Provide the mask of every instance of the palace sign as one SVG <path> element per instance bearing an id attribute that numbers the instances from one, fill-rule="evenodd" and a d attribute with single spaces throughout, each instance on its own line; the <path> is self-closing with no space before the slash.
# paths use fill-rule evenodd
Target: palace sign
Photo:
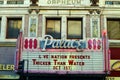
<path id="1" fill-rule="evenodd" d="M 28 50 L 33 49 L 33 50 L 38 49 L 43 50 L 41 51 L 46 51 L 46 49 L 62 49 L 60 50 L 65 49 L 76 49 L 76 51 L 83 50 L 94 50 L 101 51 L 102 49 L 102 43 L 101 39 L 96 39 L 98 38 L 94 39 L 89 39 L 83 40 L 77 39 L 79 40 L 73 40 L 59 39 L 53 39 L 53 37 L 49 35 L 46 35 L 42 38 L 44 39 L 30 38 L 24 38 L 24 49 Z M 68 51 L 69 53 L 69 50 Z"/>

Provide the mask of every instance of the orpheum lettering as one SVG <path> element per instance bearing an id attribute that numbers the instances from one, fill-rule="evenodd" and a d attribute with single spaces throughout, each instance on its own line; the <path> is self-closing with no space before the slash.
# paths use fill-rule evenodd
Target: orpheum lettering
<path id="1" fill-rule="evenodd" d="M 51 65 L 51 62 L 47 61 L 46 62 L 44 61 L 37 61 L 36 59 L 32 59 L 33 63 L 33 65 Z"/>
<path id="2" fill-rule="evenodd" d="M 47 4 L 59 4 L 62 5 L 60 4 L 65 5 L 70 5 L 81 4 L 81 0 L 47 0 Z"/>

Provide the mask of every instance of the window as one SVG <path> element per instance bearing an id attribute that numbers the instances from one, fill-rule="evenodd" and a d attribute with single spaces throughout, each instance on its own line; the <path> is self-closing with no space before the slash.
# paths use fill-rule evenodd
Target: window
<path id="1" fill-rule="evenodd" d="M 61 19 L 59 18 L 46 18 L 46 33 L 47 35 L 51 35 L 54 39 L 60 39 L 61 37 Z"/>
<path id="2" fill-rule="evenodd" d="M 0 1 L 0 4 L 3 4 L 4 2 L 5 1 Z"/>
<path id="3" fill-rule="evenodd" d="M 8 18 L 7 21 L 7 29 L 6 38 L 17 38 L 22 25 L 22 18 Z"/>
<path id="4" fill-rule="evenodd" d="M 67 21 L 67 38 L 70 39 L 82 39 L 83 38 L 82 25 L 82 18 L 68 18 Z"/>
<path id="5" fill-rule="evenodd" d="M 117 19 L 113 18 L 111 19 L 107 19 L 107 27 L 108 35 L 109 39 L 120 39 L 120 19 Z"/>

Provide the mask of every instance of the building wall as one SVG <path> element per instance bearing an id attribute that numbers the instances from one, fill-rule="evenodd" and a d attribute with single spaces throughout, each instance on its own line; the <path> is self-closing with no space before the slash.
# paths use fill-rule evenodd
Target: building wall
<path id="1" fill-rule="evenodd" d="M 120 20 L 120 4 L 113 4 L 114 2 L 114 0 L 110 0 L 112 1 L 112 4 L 106 4 L 105 1 L 111 1 L 109 0 L 99 0 L 99 6 L 90 6 L 91 4 L 89 0 L 81 0 L 81 5 L 73 5 L 71 1 L 73 1 L 74 0 L 70 0 L 70 2 L 67 2 L 63 4 L 61 2 L 57 3 L 52 2 L 52 0 L 48 0 L 50 1 L 49 4 L 46 4 L 43 0 L 39 0 L 38 5 L 39 6 L 30 6 L 31 2 L 28 0 L 24 0 L 24 4 L 19 4 L 21 5 L 15 4 L 7 4 L 7 1 L 9 0 L 0 0 L 1 1 L 3 1 L 3 4 L 0 4 L 0 13 L 1 25 L 0 42 L 0 55 L 4 56 L 3 55 L 3 52 L 9 54 L 10 54 L 9 51 L 5 52 L 7 47 L 8 48 L 10 49 L 16 46 L 16 40 L 18 39 L 6 39 L 7 27 L 7 18 L 11 18 L 20 17 L 22 18 L 22 28 L 21 28 L 25 37 L 30 36 L 30 20 L 33 18 L 37 19 L 36 20 L 36 36 L 34 37 L 42 37 L 45 35 L 46 27 L 45 29 L 46 23 L 46 17 L 60 17 L 61 19 L 62 25 L 61 23 L 62 28 L 61 33 L 61 37 L 65 37 L 66 39 L 67 23 L 67 18 L 70 17 L 77 18 L 79 17 L 83 19 L 83 39 L 89 38 L 94 36 L 92 34 L 93 32 L 92 24 L 93 26 L 92 19 L 94 19 L 94 18 L 98 20 L 98 33 L 97 37 L 101 37 L 102 30 L 105 29 L 107 30 L 107 18 L 119 18 Z M 119 49 L 120 47 L 120 40 L 115 40 L 109 39 L 110 45 L 110 49 L 114 48 Z M 115 55 L 117 55 L 116 51 L 111 50 L 111 58 L 119 60 L 120 58 Z M 9 56 L 11 56 L 10 59 L 11 60 L 10 64 L 13 64 L 13 56 L 14 56 L 13 54 Z M 0 64 L 4 62 L 3 58 L 0 57 Z M 97 12 L 95 11 L 100 10 L 100 14 L 95 13 Z M 14 53 L 15 49 L 12 49 L 12 53 L 13 53 Z M 92 15 L 91 13 L 90 15 L 90 11 L 93 11 Z M 120 0 L 116 0 L 119 2 L 120 2 Z M 5 58 L 7 57 L 4 54 Z M 56 5 L 59 4 L 59 6 Z M 38 14 L 37 12 L 38 9 Z M 45 4 L 42 4 L 43 3 Z M 63 5 L 60 5 L 61 4 Z M 33 12 L 30 12 L 31 11 Z M 6 49 L 3 49 L 4 48 Z"/>

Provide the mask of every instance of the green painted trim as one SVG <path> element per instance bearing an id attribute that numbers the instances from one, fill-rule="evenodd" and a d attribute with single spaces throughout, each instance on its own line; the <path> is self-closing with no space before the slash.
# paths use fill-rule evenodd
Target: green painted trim
<path id="1" fill-rule="evenodd" d="M 120 43 L 110 43 L 110 45 L 108 46 L 113 47 L 120 48 Z"/>
<path id="2" fill-rule="evenodd" d="M 11 79 L 11 80 L 15 79 L 19 79 L 21 77 L 18 75 L 0 75 L 0 79 Z"/>
<path id="3" fill-rule="evenodd" d="M 16 46 L 16 42 L 0 42 L 0 47 L 7 47 L 5 46 L 11 47 L 15 47 Z"/>

